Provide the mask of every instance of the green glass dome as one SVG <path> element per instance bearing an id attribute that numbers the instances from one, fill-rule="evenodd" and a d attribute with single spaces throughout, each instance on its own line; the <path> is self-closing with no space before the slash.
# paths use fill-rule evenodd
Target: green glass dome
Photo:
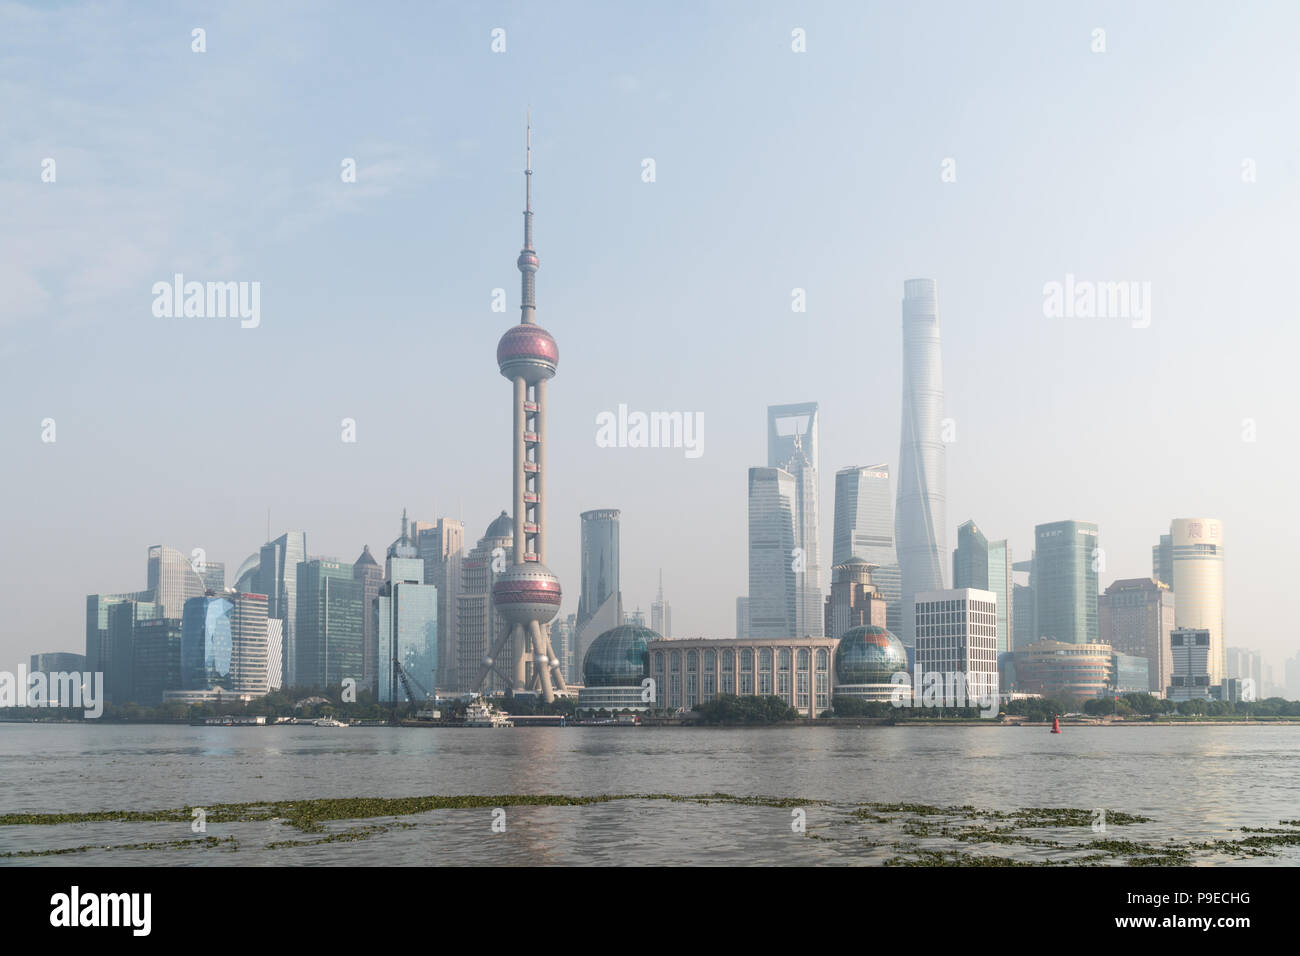
<path id="1" fill-rule="evenodd" d="M 849 630 L 841 637 L 835 653 L 834 664 L 837 683 L 842 685 L 889 684 L 894 673 L 908 671 L 908 658 L 904 646 L 898 638 L 886 629 L 878 626 L 859 626 Z"/>
<path id="2" fill-rule="evenodd" d="M 660 635 L 648 628 L 636 625 L 622 625 L 606 631 L 596 638 L 586 652 L 583 668 L 585 687 L 638 687 L 649 675 L 648 641 L 660 639 Z"/>

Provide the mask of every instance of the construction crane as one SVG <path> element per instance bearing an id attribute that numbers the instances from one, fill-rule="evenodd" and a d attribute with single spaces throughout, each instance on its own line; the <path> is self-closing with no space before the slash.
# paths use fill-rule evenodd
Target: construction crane
<path id="1" fill-rule="evenodd" d="M 419 700 L 412 689 L 412 683 L 422 693 L 424 702 L 428 705 L 425 710 L 417 711 L 416 715 L 417 719 L 424 716 L 437 717 L 438 713 L 431 708 L 435 698 L 417 679 L 404 668 L 398 658 L 394 657 L 392 661 L 397 677 L 401 684 L 408 699 L 412 704 L 416 704 Z M 394 718 L 396 718 L 398 701 L 394 700 Z"/>

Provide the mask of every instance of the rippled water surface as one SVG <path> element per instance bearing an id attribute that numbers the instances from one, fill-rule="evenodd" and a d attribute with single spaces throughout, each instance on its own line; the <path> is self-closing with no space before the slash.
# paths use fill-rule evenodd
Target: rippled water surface
<path id="1" fill-rule="evenodd" d="M 790 808 L 640 799 L 584 806 L 510 807 L 504 833 L 492 831 L 491 809 L 439 810 L 381 821 L 398 825 L 335 843 L 269 848 L 269 843 L 310 839 L 277 821 L 209 824 L 207 835 L 236 838 L 238 848 L 81 849 L 71 855 L 7 858 L 2 863 L 292 864 L 469 863 L 880 863 L 895 853 L 866 834 L 844 830 L 846 810 L 868 802 L 961 805 L 1004 811 L 1025 807 L 1102 808 L 1150 817 L 1153 822 L 1110 830 L 1123 839 L 1197 841 L 1240 837 L 1242 826 L 1269 827 L 1300 816 L 1300 726 L 1069 727 L 1058 736 L 1042 728 L 967 727 L 687 729 L 615 728 L 424 729 L 279 727 L 229 728 L 0 724 L 0 813 L 143 810 L 328 797 L 399 797 L 438 794 L 727 794 L 825 800 L 806 809 L 808 840 L 792 829 Z M 24 851 L 193 839 L 189 825 L 172 822 L 87 822 L 45 826 L 0 826 L 0 851 Z M 1297 847 L 1281 847 L 1276 857 L 1241 862 L 1300 863 Z M 330 821 L 328 834 L 380 821 Z M 1001 849 L 1021 859 L 1045 859 L 1045 851 Z"/>

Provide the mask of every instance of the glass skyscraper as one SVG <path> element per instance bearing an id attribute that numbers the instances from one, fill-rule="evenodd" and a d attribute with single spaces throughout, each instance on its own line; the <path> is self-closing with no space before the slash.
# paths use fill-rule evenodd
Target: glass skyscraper
<path id="1" fill-rule="evenodd" d="M 393 661 L 399 661 L 406 674 L 432 693 L 437 685 L 438 635 L 438 592 L 436 586 L 423 583 L 425 563 L 423 559 L 390 553 L 387 562 L 387 578 L 377 597 L 376 610 L 379 638 L 379 699 L 384 702 L 407 700 Z"/>
<path id="2" fill-rule="evenodd" d="M 232 629 L 234 602 L 225 596 L 193 598 L 185 603 L 182 621 L 181 665 L 183 688 L 187 690 L 233 689 L 233 671 L 234 643 Z"/>
<path id="3" fill-rule="evenodd" d="M 782 470 L 794 478 L 794 537 L 792 549 L 798 549 L 798 555 L 791 558 L 795 577 L 794 630 L 782 636 L 819 637 L 824 634 L 823 586 L 820 563 L 818 453 L 819 436 L 818 407 L 816 402 L 768 406 L 768 467 Z"/>
<path id="4" fill-rule="evenodd" d="M 297 576 L 295 637 L 297 665 L 295 686 L 323 689 L 339 687 L 345 677 L 361 683 L 363 672 L 363 582 L 354 579 L 354 565 L 314 558 L 298 565 Z"/>
<path id="5" fill-rule="evenodd" d="M 1076 644 L 1094 644 L 1098 642 L 1098 575 L 1099 541 L 1097 524 L 1077 521 L 1061 521 L 1036 526 L 1033 583 L 1035 595 L 1035 618 L 1036 638 Z"/>
<path id="6" fill-rule="evenodd" d="M 972 520 L 958 527 L 957 539 L 958 544 L 953 553 L 953 588 L 973 588 L 990 591 L 997 596 L 997 648 L 999 653 L 1014 650 L 1012 635 L 1013 613 L 1013 585 L 1011 551 L 1006 539 L 990 543 Z"/>
<path id="7" fill-rule="evenodd" d="M 797 494 L 795 478 L 780 468 L 757 467 L 749 470 L 749 510 L 748 533 L 749 555 L 749 585 L 747 638 L 786 638 L 798 636 L 796 617 L 795 522 Z"/>
<path id="8" fill-rule="evenodd" d="M 858 557 L 882 567 L 895 563 L 893 508 L 889 469 L 887 463 L 869 466 L 848 466 L 835 473 L 835 488 L 832 566 L 838 565 L 852 557 Z"/>
<path id="9" fill-rule="evenodd" d="M 910 646 L 914 639 L 914 603 L 916 594 L 947 589 L 946 504 L 946 450 L 944 440 L 942 368 L 935 282 L 930 279 L 906 280 L 902 305 L 903 327 L 903 379 L 902 416 L 895 535 L 901 574 L 902 640 Z"/>
<path id="10" fill-rule="evenodd" d="M 186 556 L 176 549 L 161 545 L 154 545 L 148 549 L 147 587 L 155 593 L 155 600 L 161 608 L 161 616 L 179 620 L 185 602 L 191 598 L 204 595 L 207 586 Z M 224 580 L 224 565 L 220 565 L 220 572 Z"/>
<path id="11" fill-rule="evenodd" d="M 285 685 L 293 687 L 298 677 L 296 640 L 297 616 L 297 566 L 307 560 L 306 532 L 290 531 L 261 547 L 257 580 L 258 586 L 268 598 L 268 617 L 282 620 L 282 652 L 281 671 Z"/>
<path id="12" fill-rule="evenodd" d="M 610 597 L 620 591 L 620 511 L 616 509 L 597 509 L 581 513 L 581 581 L 577 617 L 579 629 L 601 608 Z"/>
<path id="13" fill-rule="evenodd" d="M 162 703 L 164 691 L 183 689 L 181 666 L 183 633 L 181 620 L 162 618 L 137 621 L 135 628 L 133 671 L 133 699 L 142 706 L 155 707 Z"/>

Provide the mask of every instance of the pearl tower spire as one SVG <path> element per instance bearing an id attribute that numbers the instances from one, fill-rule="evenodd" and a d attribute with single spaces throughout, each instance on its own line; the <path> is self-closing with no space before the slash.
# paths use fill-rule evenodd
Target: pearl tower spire
<path id="1" fill-rule="evenodd" d="M 481 691 L 494 670 L 516 693 L 539 692 L 548 703 L 554 699 L 555 690 L 565 691 L 565 681 L 550 643 L 548 625 L 559 610 L 562 593 L 558 579 L 545 565 L 545 514 L 546 384 L 557 372 L 558 348 L 552 335 L 535 323 L 535 276 L 540 262 L 533 247 L 531 193 L 531 122 L 526 133 L 524 244 L 516 263 L 521 273 L 521 322 L 504 333 L 497 347 L 497 359 L 500 372 L 513 386 L 513 564 L 497 577 L 493 587 L 493 604 L 510 627 L 496 641 L 481 667 L 477 684 Z M 511 668 L 506 671 L 500 658 L 508 646 Z"/>

